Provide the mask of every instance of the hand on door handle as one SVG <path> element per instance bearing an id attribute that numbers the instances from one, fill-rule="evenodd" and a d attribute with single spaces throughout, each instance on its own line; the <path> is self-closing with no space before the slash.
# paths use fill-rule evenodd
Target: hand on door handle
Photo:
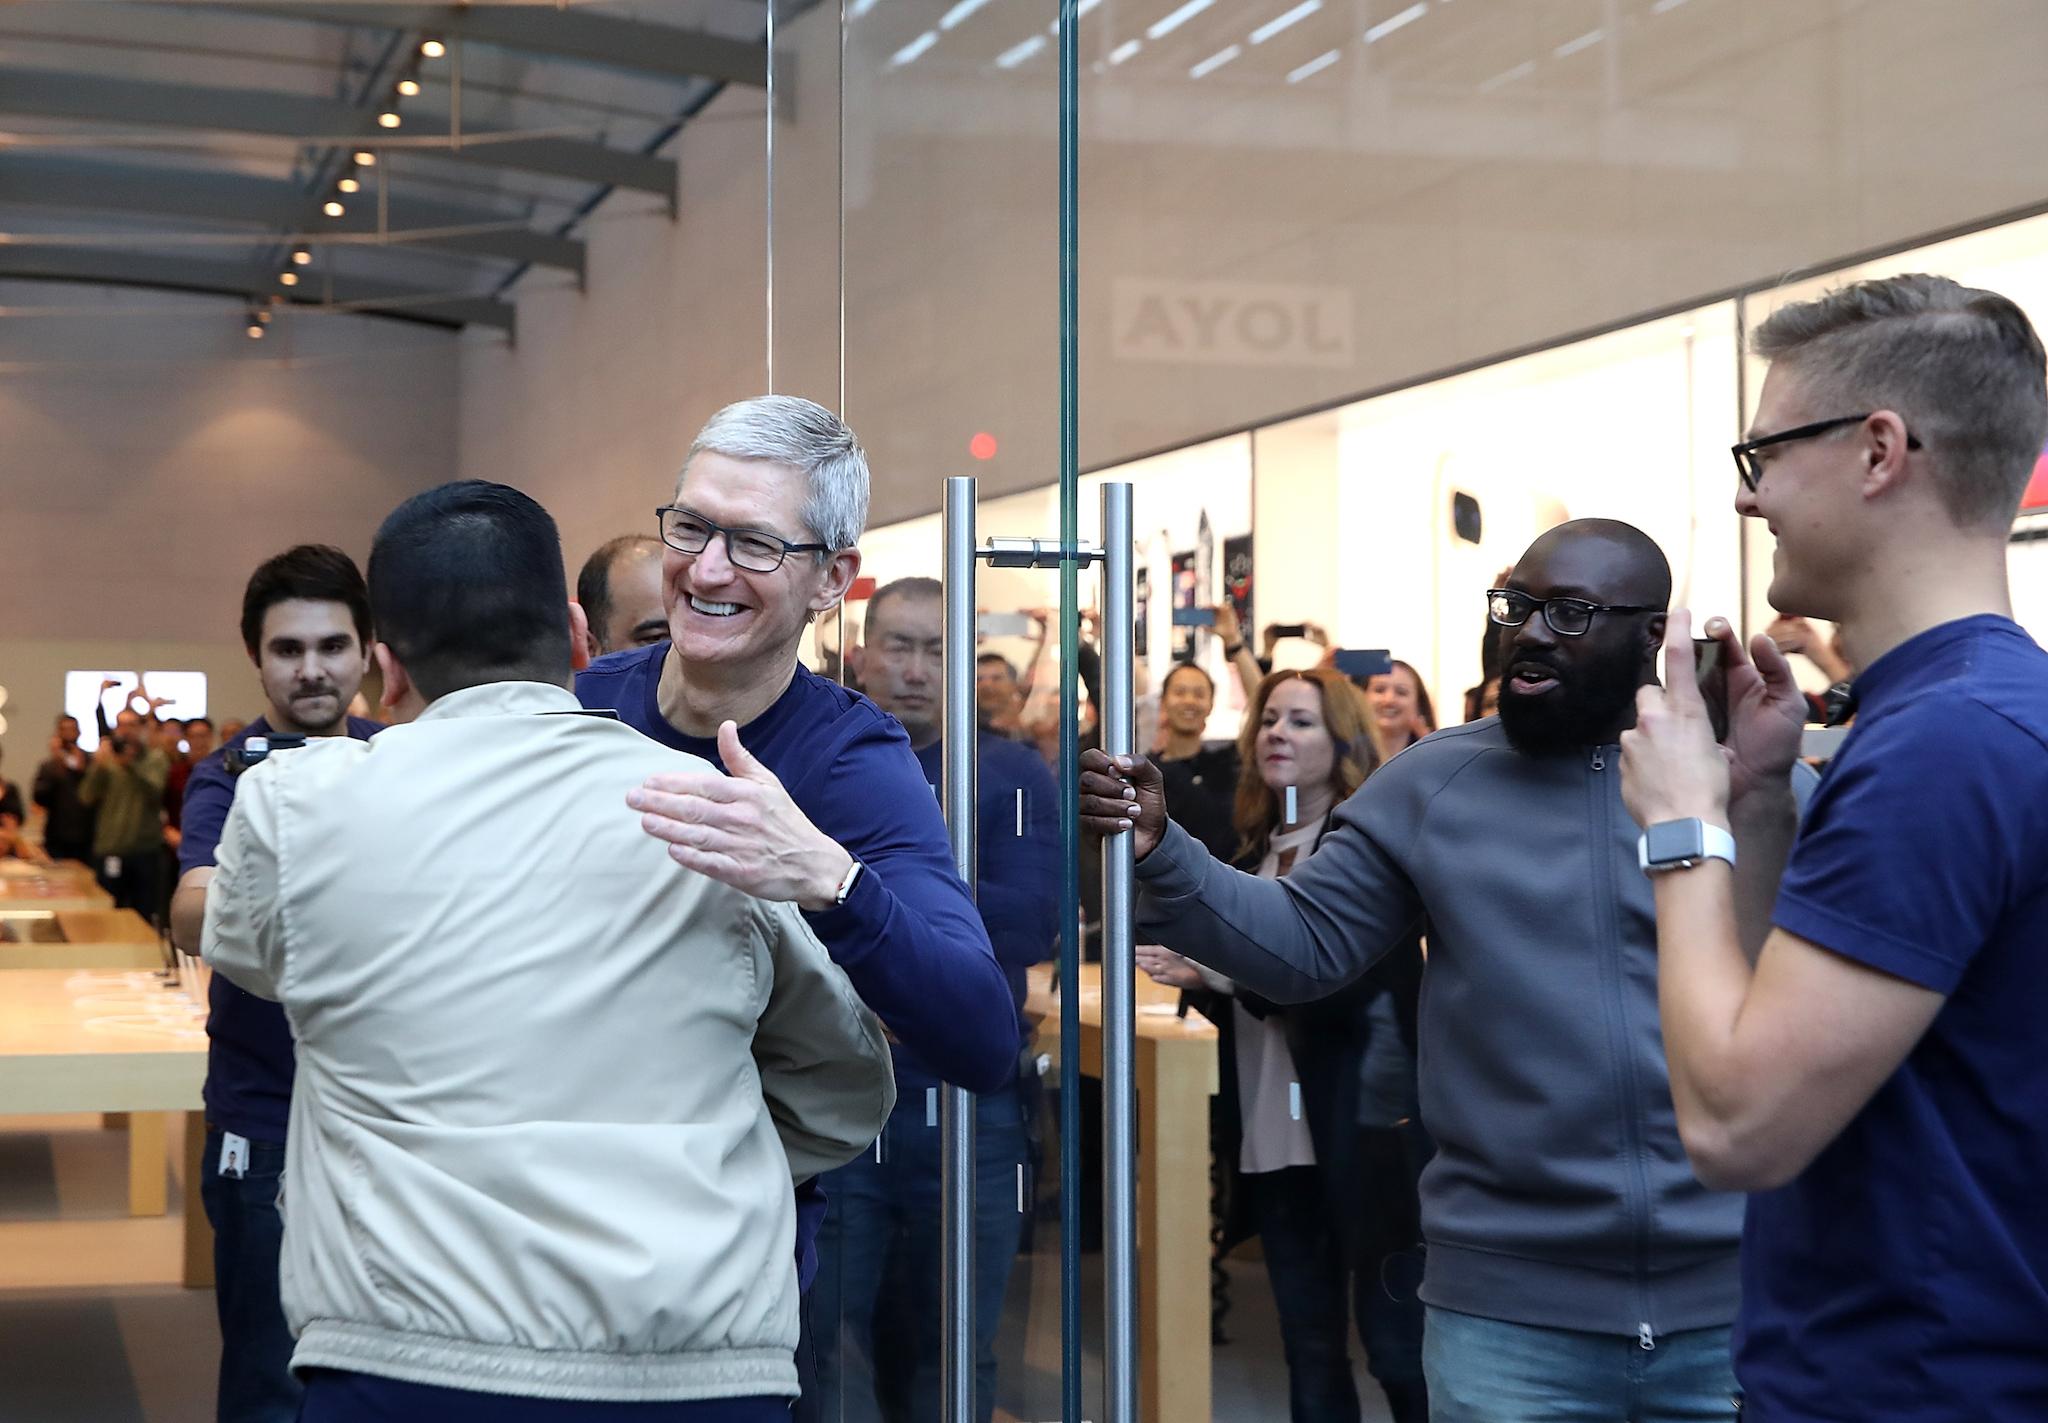
<path id="1" fill-rule="evenodd" d="M 1163 779 L 1157 765 L 1141 755 L 1113 759 L 1101 750 L 1091 749 L 1082 753 L 1079 789 L 1081 829 L 1102 837 L 1133 831 L 1135 859 L 1142 860 L 1155 848 L 1163 834 L 1166 818 Z"/>

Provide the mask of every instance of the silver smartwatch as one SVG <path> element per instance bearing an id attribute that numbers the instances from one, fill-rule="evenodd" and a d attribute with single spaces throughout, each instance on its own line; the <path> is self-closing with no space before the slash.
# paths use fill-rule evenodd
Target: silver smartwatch
<path id="1" fill-rule="evenodd" d="M 1728 830 L 1695 818 L 1659 822 L 1648 826 L 1639 839 L 1638 855 L 1640 868 L 1648 875 L 1692 868 L 1707 859 L 1722 859 L 1733 868 L 1736 862 L 1736 841 Z"/>

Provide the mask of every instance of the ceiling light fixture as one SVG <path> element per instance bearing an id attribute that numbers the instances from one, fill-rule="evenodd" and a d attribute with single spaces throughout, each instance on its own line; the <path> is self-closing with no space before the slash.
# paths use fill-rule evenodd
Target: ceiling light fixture
<path id="1" fill-rule="evenodd" d="M 409 78 L 399 81 L 396 87 L 399 94 L 409 97 L 418 95 L 421 91 L 421 86 L 416 79 Z"/>
<path id="2" fill-rule="evenodd" d="M 250 339 L 261 340 L 265 334 L 265 328 L 263 324 L 252 317 L 246 325 L 246 334 Z"/>
<path id="3" fill-rule="evenodd" d="M 300 266 L 310 265 L 312 258 L 310 248 L 304 245 L 294 246 L 291 255 L 291 259 L 294 264 Z"/>
<path id="4" fill-rule="evenodd" d="M 446 52 L 445 44 L 437 38 L 426 38 L 420 45 L 420 54 L 424 57 L 430 59 L 438 59 L 444 56 Z"/>
<path id="5" fill-rule="evenodd" d="M 344 177 L 338 181 L 337 187 L 340 192 L 346 194 L 354 194 L 360 190 L 360 183 L 355 177 Z"/>
<path id="6" fill-rule="evenodd" d="M 1289 72 L 1285 81 L 1291 85 L 1299 83 L 1336 63 L 1341 57 L 1341 51 L 1331 50 Z"/>
<path id="7" fill-rule="evenodd" d="M 1238 58 L 1244 52 L 1241 45 L 1233 44 L 1191 67 L 1188 75 L 1193 79 L 1200 79 Z"/>
<path id="8" fill-rule="evenodd" d="M 1428 7 L 1427 0 L 1418 0 L 1418 2 L 1366 30 L 1363 37 L 1366 44 L 1372 44 L 1423 17 L 1427 12 Z"/>
<path id="9" fill-rule="evenodd" d="M 380 126 L 389 129 L 396 129 L 402 124 L 402 118 L 396 110 L 387 110 L 379 114 L 377 121 Z"/>
<path id="10" fill-rule="evenodd" d="M 1304 1 L 1251 33 L 1250 42 L 1254 45 L 1259 45 L 1321 10 L 1324 0 L 1302 0 Z"/>
<path id="11" fill-rule="evenodd" d="M 376 152 L 368 150 L 358 150 L 352 154 L 353 162 L 359 167 L 374 167 L 378 161 Z"/>
<path id="12" fill-rule="evenodd" d="M 1188 1 L 1149 27 L 1147 31 L 1147 37 L 1154 40 L 1162 38 L 1214 4 L 1216 0 L 1186 0 Z"/>
<path id="13" fill-rule="evenodd" d="M 323 205 L 323 211 L 329 218 L 338 218 L 344 215 L 346 210 L 344 204 L 337 200 L 330 200 Z"/>
<path id="14" fill-rule="evenodd" d="M 278 278 L 279 284 L 288 287 L 296 286 L 300 280 L 299 274 L 295 271 L 287 269 L 280 273 Z"/>

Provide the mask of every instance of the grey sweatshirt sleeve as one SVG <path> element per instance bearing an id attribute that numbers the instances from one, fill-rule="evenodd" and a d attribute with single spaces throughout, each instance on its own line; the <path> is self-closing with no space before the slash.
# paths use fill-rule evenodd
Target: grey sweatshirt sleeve
<path id="1" fill-rule="evenodd" d="M 1136 925 L 1142 939 L 1162 944 L 1278 1003 L 1304 1002 L 1329 995 L 1353 980 L 1414 931 L 1424 913 L 1417 890 L 1370 826 L 1382 818 L 1368 799 L 1373 788 L 1370 782 L 1339 809 L 1334 826 L 1313 855 L 1281 880 L 1268 880 L 1233 869 L 1211 858 L 1198 841 L 1170 822 L 1161 843 L 1136 869 L 1140 890 Z"/>

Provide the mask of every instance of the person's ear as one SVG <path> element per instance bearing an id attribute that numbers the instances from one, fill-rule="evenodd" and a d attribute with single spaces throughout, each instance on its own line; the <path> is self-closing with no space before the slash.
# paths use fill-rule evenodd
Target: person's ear
<path id="1" fill-rule="evenodd" d="M 412 689 L 408 674 L 388 644 L 376 641 L 369 650 L 382 676 L 381 709 L 388 711 L 397 707 Z"/>
<path id="2" fill-rule="evenodd" d="M 1659 613 L 1645 619 L 1643 646 L 1643 655 L 1654 667 L 1656 658 L 1661 651 L 1668 622 L 1668 614 Z"/>
<path id="3" fill-rule="evenodd" d="M 590 631 L 586 612 L 577 601 L 572 600 L 567 604 L 570 638 L 570 658 L 572 671 L 581 671 L 588 667 L 597 655 L 595 641 Z"/>
<path id="4" fill-rule="evenodd" d="M 848 548 L 832 553 L 825 564 L 823 580 L 807 605 L 810 611 L 815 614 L 828 612 L 839 605 L 858 576 L 862 561 L 858 548 Z"/>
<path id="5" fill-rule="evenodd" d="M 1868 417 L 1861 429 L 1863 470 L 1859 485 L 1860 492 L 1866 499 L 1878 497 L 1904 486 L 1908 479 L 1907 460 L 1909 437 L 1904 419 L 1892 410 L 1880 410 Z"/>

